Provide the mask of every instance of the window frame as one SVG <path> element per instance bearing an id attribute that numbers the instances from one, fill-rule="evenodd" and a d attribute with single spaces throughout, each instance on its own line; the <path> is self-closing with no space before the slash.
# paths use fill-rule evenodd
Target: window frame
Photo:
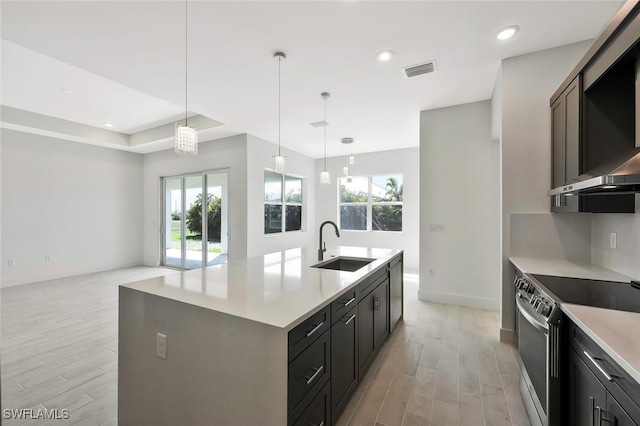
<path id="1" fill-rule="evenodd" d="M 404 202 L 404 196 L 402 201 L 373 201 L 372 192 L 373 178 L 378 177 L 385 177 L 402 176 L 402 186 L 404 186 L 404 173 L 385 173 L 383 174 L 377 174 L 356 176 L 352 176 L 353 179 L 360 178 L 366 178 L 368 191 L 366 202 L 341 202 L 341 183 L 348 178 L 342 176 L 337 179 L 337 199 L 338 203 L 337 210 L 338 226 L 341 232 L 357 232 L 361 233 L 366 232 L 399 233 L 404 232 L 404 216 L 402 220 L 402 230 L 398 231 L 384 230 L 377 230 L 373 229 L 373 206 L 392 206 L 396 205 L 403 206 Z M 342 206 L 366 206 L 366 229 L 342 229 L 340 209 Z"/>
<path id="2" fill-rule="evenodd" d="M 263 206 L 272 205 L 281 206 L 282 212 L 281 228 L 279 232 L 266 233 L 263 220 L 263 235 L 266 237 L 271 237 L 304 231 L 305 222 L 304 217 L 305 207 L 304 209 L 305 196 L 304 192 L 305 182 L 305 178 L 302 176 L 286 173 L 276 173 L 273 169 L 265 168 L 263 174 Z M 267 171 L 280 176 L 280 201 L 269 201 L 265 199 L 265 174 Z M 300 181 L 300 186 L 301 202 L 296 202 L 286 201 L 286 195 L 285 190 L 287 177 L 301 180 Z M 286 231 L 286 210 L 287 206 L 295 206 L 300 207 L 300 229 Z M 264 206 L 263 208 L 263 215 L 264 213 Z"/>

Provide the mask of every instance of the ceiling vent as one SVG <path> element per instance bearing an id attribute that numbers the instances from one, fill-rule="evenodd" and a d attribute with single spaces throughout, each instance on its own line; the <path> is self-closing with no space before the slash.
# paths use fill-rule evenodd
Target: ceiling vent
<path id="1" fill-rule="evenodd" d="M 435 59 L 427 62 L 420 64 L 403 68 L 406 77 L 409 78 L 415 77 L 421 75 L 435 72 L 437 69 Z"/>
<path id="2" fill-rule="evenodd" d="M 323 120 L 321 121 L 310 123 L 311 126 L 317 128 L 321 127 L 325 127 L 329 125 L 329 123 Z"/>

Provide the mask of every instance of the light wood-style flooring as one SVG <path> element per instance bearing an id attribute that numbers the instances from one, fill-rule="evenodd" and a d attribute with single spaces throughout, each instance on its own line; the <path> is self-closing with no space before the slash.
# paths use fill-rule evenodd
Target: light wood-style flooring
<path id="1" fill-rule="evenodd" d="M 530 424 L 519 390 L 519 373 L 516 348 L 499 341 L 499 313 L 417 300 L 417 281 L 405 276 L 405 323 L 400 323 L 363 380 L 338 422 L 338 426 L 402 426 L 529 426 Z"/>
<path id="2" fill-rule="evenodd" d="M 518 370 L 515 349 L 498 341 L 498 313 L 427 302 L 417 300 L 417 281 L 408 276 L 405 282 L 405 322 L 400 324 L 381 352 L 339 421 L 340 425 L 378 425 L 382 426 L 421 425 L 469 426 L 484 425 L 524 426 L 529 424 L 518 388 Z M 171 270 L 140 267 L 2 289 L 2 330 L 1 340 L 2 408 L 70 409 L 70 418 L 66 421 L 56 420 L 51 424 L 117 425 L 117 288 L 119 284 L 175 272 Z M 2 424 L 49 424 L 44 420 L 6 421 Z"/>

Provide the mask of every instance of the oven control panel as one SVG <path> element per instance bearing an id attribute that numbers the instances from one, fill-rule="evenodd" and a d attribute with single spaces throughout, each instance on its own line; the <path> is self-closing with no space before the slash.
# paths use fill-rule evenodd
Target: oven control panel
<path id="1" fill-rule="evenodd" d="M 551 314 L 555 306 L 555 302 L 544 294 L 536 285 L 536 284 L 524 277 L 516 276 L 514 282 L 517 293 L 517 297 L 521 297 L 522 301 L 529 305 L 538 313 L 543 316 L 548 318 Z"/>

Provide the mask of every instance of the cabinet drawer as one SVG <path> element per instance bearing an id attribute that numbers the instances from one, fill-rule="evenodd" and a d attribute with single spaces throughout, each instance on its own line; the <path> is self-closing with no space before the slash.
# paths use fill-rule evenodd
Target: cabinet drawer
<path id="1" fill-rule="evenodd" d="M 387 264 L 379 270 L 373 273 L 371 277 L 362 282 L 358 285 L 359 297 L 364 298 L 369 293 L 373 290 L 382 282 L 388 277 Z"/>
<path id="2" fill-rule="evenodd" d="M 330 328 L 330 306 L 327 306 L 316 313 L 288 333 L 288 357 L 290 362 L 306 349 L 309 345 Z"/>
<path id="3" fill-rule="evenodd" d="M 331 322 L 332 324 L 339 320 L 347 312 L 358 304 L 358 297 L 357 286 L 351 290 L 350 290 L 333 302 L 331 304 Z"/>
<path id="4" fill-rule="evenodd" d="M 293 424 L 293 426 L 330 426 L 330 382 L 328 382 L 305 409 L 301 415 Z"/>
<path id="5" fill-rule="evenodd" d="M 299 406 L 305 397 L 311 392 L 311 395 L 315 394 L 326 383 L 329 378 L 331 365 L 330 364 L 330 332 L 325 332 L 301 354 L 289 364 L 288 373 L 288 406 L 292 412 L 297 412 L 300 408 Z"/>
<path id="6" fill-rule="evenodd" d="M 598 345 L 581 329 L 573 323 L 571 323 L 570 332 L 570 337 L 571 345 L 579 356 L 584 362 L 631 417 L 636 420 L 640 419 L 640 406 L 636 403 L 640 398 L 640 384 L 637 382 L 627 373 Z M 609 380 L 605 373 L 612 379 Z"/>

